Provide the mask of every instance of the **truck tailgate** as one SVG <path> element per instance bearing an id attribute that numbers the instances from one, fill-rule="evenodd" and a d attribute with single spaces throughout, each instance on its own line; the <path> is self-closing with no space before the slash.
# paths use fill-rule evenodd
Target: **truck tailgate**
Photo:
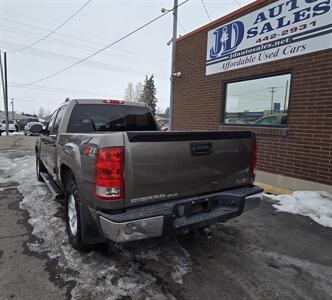
<path id="1" fill-rule="evenodd" d="M 252 132 L 128 132 L 124 134 L 125 152 L 125 203 L 126 207 L 148 203 L 196 195 L 202 195 L 235 187 L 251 184 L 250 171 L 252 152 Z"/>

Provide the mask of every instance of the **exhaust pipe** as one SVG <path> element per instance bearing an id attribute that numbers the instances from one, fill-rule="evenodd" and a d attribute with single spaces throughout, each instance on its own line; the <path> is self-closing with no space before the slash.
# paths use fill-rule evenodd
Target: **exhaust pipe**
<path id="1" fill-rule="evenodd" d="M 207 239 L 211 239 L 212 238 L 212 234 L 211 227 L 209 226 L 205 226 L 207 227 L 204 227 L 197 229 L 192 230 L 191 233 L 192 233 L 194 238 L 199 238 L 203 236 L 207 238 Z"/>
<path id="2" fill-rule="evenodd" d="M 211 227 L 205 227 L 204 226 L 203 231 L 207 239 L 211 239 L 212 237 L 212 232 L 210 228 Z"/>

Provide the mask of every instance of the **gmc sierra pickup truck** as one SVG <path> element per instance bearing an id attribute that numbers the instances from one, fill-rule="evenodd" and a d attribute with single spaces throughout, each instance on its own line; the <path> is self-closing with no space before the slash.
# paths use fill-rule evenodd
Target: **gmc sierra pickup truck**
<path id="1" fill-rule="evenodd" d="M 254 184 L 256 161 L 256 142 L 254 134 L 250 132 L 164 132 L 160 131 L 152 113 L 145 104 L 115 100 L 69 100 L 53 113 L 46 128 L 42 130 L 35 147 L 36 159 L 36 169 L 38 180 L 44 181 L 57 198 L 62 198 L 65 204 L 67 233 L 72 246 L 80 251 L 109 239 L 116 242 L 124 242 L 160 236 L 164 234 L 185 233 L 195 229 L 203 229 L 216 222 L 224 222 L 259 204 L 261 189 Z"/>

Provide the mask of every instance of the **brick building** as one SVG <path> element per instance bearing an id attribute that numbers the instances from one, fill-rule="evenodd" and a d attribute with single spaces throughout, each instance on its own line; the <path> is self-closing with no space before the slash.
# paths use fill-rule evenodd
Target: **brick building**
<path id="1" fill-rule="evenodd" d="M 174 130 L 250 130 L 256 133 L 259 148 L 258 169 L 262 177 L 285 182 L 293 178 L 322 184 L 332 186 L 332 21 L 331 0 L 290 0 L 268 1 L 258 0 L 232 13 L 177 39 L 176 72 L 181 72 L 181 78 L 175 78 L 175 90 L 173 120 Z"/>

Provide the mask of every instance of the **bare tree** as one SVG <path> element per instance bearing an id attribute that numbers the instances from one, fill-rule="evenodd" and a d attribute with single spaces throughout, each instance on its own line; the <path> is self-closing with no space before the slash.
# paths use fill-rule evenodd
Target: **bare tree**
<path id="1" fill-rule="evenodd" d="M 125 90 L 124 99 L 126 101 L 140 101 L 141 96 L 143 91 L 143 85 L 141 82 L 137 82 L 135 85 L 131 82 L 129 82 Z"/>
<path id="2" fill-rule="evenodd" d="M 38 116 L 39 118 L 43 118 L 45 114 L 45 110 L 44 107 L 41 106 L 38 111 Z"/>
<path id="3" fill-rule="evenodd" d="M 45 111 L 44 117 L 49 116 L 51 113 L 51 111 L 48 107 Z"/>
<path id="4" fill-rule="evenodd" d="M 126 89 L 125 88 L 125 93 L 124 97 L 125 101 L 134 101 L 135 99 L 135 91 L 134 86 L 132 82 L 129 82 Z"/>
<path id="5" fill-rule="evenodd" d="M 141 82 L 137 82 L 135 86 L 135 101 L 139 102 L 138 101 L 140 100 L 143 90 L 143 84 Z"/>

